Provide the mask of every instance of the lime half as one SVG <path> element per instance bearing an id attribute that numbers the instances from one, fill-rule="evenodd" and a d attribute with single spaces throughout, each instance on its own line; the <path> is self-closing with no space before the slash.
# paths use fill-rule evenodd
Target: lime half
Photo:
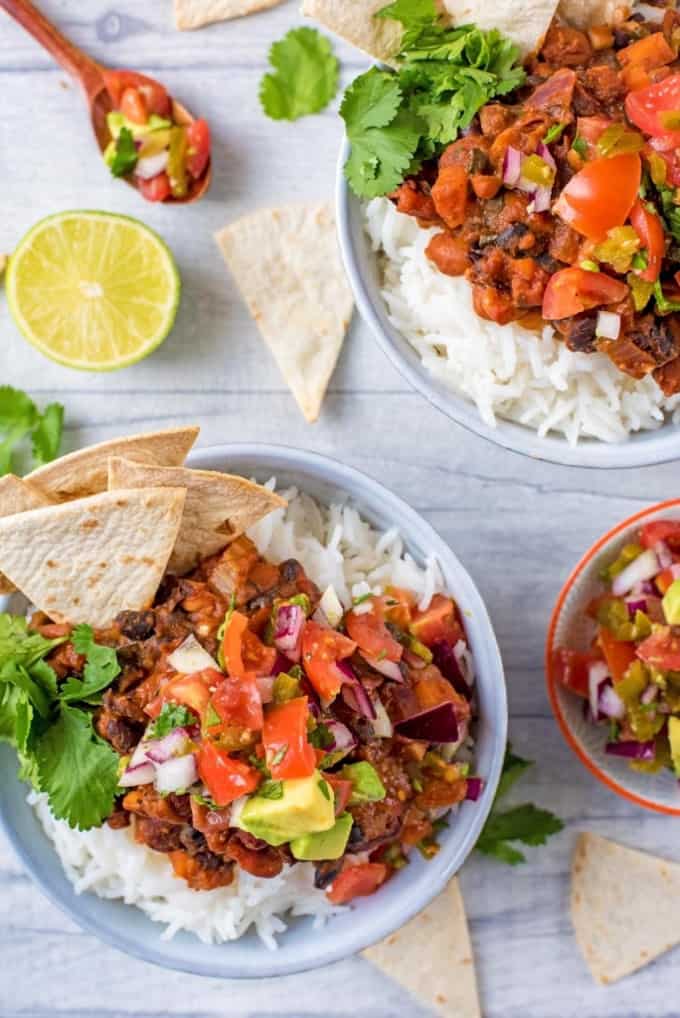
<path id="1" fill-rule="evenodd" d="M 42 353 L 61 364 L 81 370 L 108 371 L 131 365 L 151 353 L 167 336 L 175 320 L 181 292 L 180 277 L 171 251 L 156 233 L 134 218 L 97 211 L 69 211 L 44 218 L 28 232 L 10 258 L 6 279 L 6 290 L 11 313 L 26 338 Z"/>

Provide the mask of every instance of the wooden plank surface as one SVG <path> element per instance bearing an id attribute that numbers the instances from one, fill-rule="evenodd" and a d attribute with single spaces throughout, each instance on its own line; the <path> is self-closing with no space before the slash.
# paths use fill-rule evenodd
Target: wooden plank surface
<path id="1" fill-rule="evenodd" d="M 140 428 L 197 420 L 202 426 L 201 445 L 237 440 L 279 441 L 331 454 L 371 474 L 415 506 L 456 550 L 479 584 L 496 626 L 507 669 L 513 742 L 517 751 L 537 761 L 517 796 L 555 809 L 567 827 L 547 848 L 527 851 L 529 865 L 512 870 L 477 856 L 465 865 L 461 878 L 470 920 L 486 1017 L 497 1018 L 677 1018 L 680 977 L 677 952 L 617 987 L 595 988 L 576 949 L 567 913 L 569 861 L 575 834 L 585 828 L 679 859 L 674 822 L 631 808 L 595 783 L 571 756 L 552 719 L 543 686 L 542 647 L 550 606 L 572 563 L 591 541 L 615 521 L 654 500 L 677 495 L 677 466 L 609 473 L 553 467 L 504 452 L 457 428 L 412 392 L 386 360 L 356 319 L 318 425 L 306 426 L 236 294 L 214 246 L 212 232 L 242 212 L 260 205 L 331 196 L 341 128 L 333 110 L 290 127 L 262 117 L 256 95 L 269 44 L 300 19 L 294 2 L 242 21 L 182 35 L 173 28 L 170 0 L 41 0 L 41 6 L 66 32 L 103 62 L 145 70 L 162 78 L 189 107 L 209 115 L 217 152 L 215 181 L 209 198 L 196 207 L 171 210 L 143 204 L 98 164 L 80 96 L 31 40 L 0 13 L 0 84 L 3 98 L 0 218 L 0 251 L 7 251 L 40 216 L 71 207 L 101 208 L 137 215 L 161 232 L 176 252 L 185 288 L 175 332 L 152 359 L 113 375 L 81 375 L 46 361 L 21 340 L 0 300 L 3 380 L 28 389 L 41 401 L 57 396 L 66 404 L 68 448 Z M 81 932 L 41 897 L 5 843 L 0 840 L 0 1013 L 5 1018 L 134 1016 L 138 1018 L 324 1018 L 424 1016 L 425 1012 L 358 958 L 306 976 L 244 984 L 188 977 L 126 958 Z M 364 64 L 359 54 L 339 45 L 345 81 Z"/>

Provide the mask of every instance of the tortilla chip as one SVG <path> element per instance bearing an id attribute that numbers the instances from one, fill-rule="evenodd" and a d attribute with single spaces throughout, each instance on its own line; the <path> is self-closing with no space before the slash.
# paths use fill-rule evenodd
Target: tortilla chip
<path id="1" fill-rule="evenodd" d="M 422 912 L 398 931 L 379 944 L 364 951 L 363 956 L 388 976 L 400 984 L 424 1005 L 430 1007 L 438 1014 L 452 1018 L 482 1018 L 477 986 L 474 962 L 463 901 L 457 878 L 453 878 L 445 890 Z"/>
<path id="2" fill-rule="evenodd" d="M 7 516 L 20 513 L 51 504 L 51 500 L 31 484 L 11 474 L 0 477 L 0 517 Z M 0 595 L 14 592 L 17 588 L 0 572 Z"/>
<path id="3" fill-rule="evenodd" d="M 201 560 L 220 551 L 252 525 L 275 509 L 286 505 L 285 500 L 267 489 L 241 477 L 205 470 L 195 470 L 179 467 L 149 467 L 118 458 L 109 460 L 109 489 L 126 489 L 172 487 L 183 487 L 187 492 L 180 531 L 168 565 L 170 572 L 182 575 L 196 567 Z"/>
<path id="4" fill-rule="evenodd" d="M 455 24 L 475 24 L 478 28 L 487 30 L 496 28 L 515 43 L 520 49 L 523 56 L 538 49 L 556 12 L 558 0 L 523 0 L 519 6 L 515 4 L 494 4 L 484 0 L 442 0 L 445 9 Z"/>
<path id="5" fill-rule="evenodd" d="M 585 29 L 594 25 L 608 24 L 612 22 L 613 16 L 617 8 L 622 6 L 620 0 L 560 0 L 558 11 L 559 16 L 575 27 Z"/>
<path id="6" fill-rule="evenodd" d="M 211 23 L 235 18 L 271 8 L 283 2 L 283 0 L 175 0 L 174 9 L 176 27 L 181 30 L 189 30 L 196 29 Z"/>
<path id="7" fill-rule="evenodd" d="M 34 471 L 26 479 L 38 487 L 54 501 L 62 502 L 106 491 L 108 482 L 108 460 L 113 456 L 119 456 L 138 462 L 156 466 L 182 466 L 201 429 L 193 426 L 130 436 L 111 440 L 70 453 Z"/>
<path id="8" fill-rule="evenodd" d="M 314 18 L 330 30 L 378 60 L 389 62 L 398 53 L 402 30 L 400 22 L 392 19 L 374 18 L 374 14 L 387 5 L 387 0 L 303 0 L 302 13 Z M 483 29 L 497 28 L 516 43 L 524 55 L 537 49 L 547 30 L 556 10 L 558 0 L 523 0 L 519 18 L 517 7 L 511 4 L 495 5 L 485 0 L 438 0 L 438 5 L 454 24 L 474 24 Z M 566 0 L 571 4 L 580 0 Z"/>
<path id="9" fill-rule="evenodd" d="M 340 261 L 332 205 L 289 205 L 275 209 L 261 209 L 234 222 L 216 235 L 217 242 L 247 305 L 304 415 L 310 423 L 316 420 L 352 315 L 353 299 Z"/>
<path id="10" fill-rule="evenodd" d="M 44 611 L 56 622 L 76 623 L 87 622 L 99 627 L 109 624 L 122 609 L 143 610 L 152 604 L 179 531 L 186 490 L 179 488 L 152 489 L 106 492 L 83 499 L 41 508 L 0 519 L 0 568 L 37 609 Z"/>
<path id="11" fill-rule="evenodd" d="M 375 18 L 374 14 L 387 5 L 387 0 L 303 0 L 301 13 L 315 19 L 326 28 L 378 60 L 389 62 L 398 51 L 402 32 L 401 24 L 393 19 Z"/>
<path id="12" fill-rule="evenodd" d="M 572 863 L 571 912 L 577 942 L 594 978 L 600 983 L 607 984 L 631 974 L 680 942 L 680 865 L 623 846 L 591 833 L 581 833 L 577 841 Z"/>

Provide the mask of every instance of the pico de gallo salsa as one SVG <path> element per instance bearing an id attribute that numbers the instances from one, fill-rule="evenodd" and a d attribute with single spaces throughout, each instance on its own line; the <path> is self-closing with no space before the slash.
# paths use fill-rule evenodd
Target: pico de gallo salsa
<path id="1" fill-rule="evenodd" d="M 131 179 L 145 199 L 154 202 L 186 199 L 193 184 L 205 176 L 210 162 L 211 144 L 209 126 L 204 119 L 187 121 L 162 84 L 137 72 L 125 70 L 108 70 L 103 73 L 113 108 L 106 118 L 111 140 L 104 153 L 104 159 L 114 176 Z"/>
<path id="2" fill-rule="evenodd" d="M 98 644 L 115 648 L 121 670 L 95 713 L 95 729 L 120 755 L 118 796 L 107 824 L 118 829 L 132 824 L 136 840 L 168 856 L 175 873 L 197 891 L 231 884 L 237 867 L 264 879 L 274 877 L 287 865 L 302 861 L 315 863 L 316 883 L 336 905 L 373 892 L 406 863 L 414 847 L 428 857 L 438 852 L 437 837 L 447 811 L 465 799 L 476 800 L 483 784 L 456 755 L 468 741 L 474 708 L 471 662 L 461 617 L 453 599 L 437 593 L 424 611 L 410 591 L 390 587 L 358 598 L 346 612 L 331 586 L 322 594 L 295 559 L 276 565 L 262 558 L 249 538 L 241 536 L 221 553 L 206 560 L 188 577 L 166 575 L 152 610 L 121 613 L 110 628 L 94 632 Z M 82 674 L 85 664 L 63 627 L 57 627 L 64 641 L 47 659 L 60 680 Z M 37 612 L 31 626 L 52 639 L 54 624 Z"/>
<path id="3" fill-rule="evenodd" d="M 633 770 L 652 773 L 668 767 L 680 778 L 680 521 L 660 520 L 645 524 L 634 539 L 623 546 L 616 557 L 601 569 L 604 590 L 587 605 L 586 612 L 596 628 L 591 646 L 585 651 L 564 647 L 554 650 L 553 671 L 558 681 L 583 701 L 587 719 L 607 730 L 606 753 L 628 759 Z"/>
<path id="4" fill-rule="evenodd" d="M 506 98 L 485 104 L 462 136 L 389 195 L 399 211 L 415 217 L 423 228 L 440 228 L 427 245 L 427 256 L 443 274 L 466 277 L 472 285 L 475 310 L 480 317 L 502 325 L 516 321 L 535 330 L 550 322 L 570 350 L 590 354 L 600 350 L 623 372 L 637 380 L 651 374 L 666 396 L 680 392 L 680 43 L 680 14 L 670 7 L 653 22 L 638 12 L 627 17 L 622 7 L 611 26 L 602 24 L 584 32 L 555 20 L 539 52 L 527 61 L 525 84 Z"/>

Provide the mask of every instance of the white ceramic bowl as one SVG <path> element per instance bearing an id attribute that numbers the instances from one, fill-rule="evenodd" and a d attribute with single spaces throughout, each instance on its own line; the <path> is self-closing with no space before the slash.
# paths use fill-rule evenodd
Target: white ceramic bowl
<path id="1" fill-rule="evenodd" d="M 16 778 L 16 754 L 6 745 L 0 746 L 3 781 L 0 785 L 0 818 L 19 857 L 45 893 L 80 925 L 120 949 L 153 963 L 198 974 L 236 978 L 256 978 L 291 974 L 340 960 L 387 936 L 421 910 L 447 884 L 473 848 L 490 809 L 502 767 L 507 731 L 507 704 L 502 665 L 492 626 L 478 591 L 457 558 L 427 522 L 401 500 L 368 477 L 337 462 L 312 453 L 268 445 L 227 445 L 195 451 L 189 465 L 253 476 L 262 481 L 274 475 L 282 486 L 294 484 L 322 502 L 350 501 L 376 528 L 398 527 L 413 558 L 420 562 L 432 552 L 439 560 L 448 590 L 457 600 L 463 612 L 477 672 L 477 694 L 479 705 L 475 770 L 486 782 L 479 801 L 463 803 L 441 838 L 441 851 L 428 863 L 415 853 L 413 861 L 373 897 L 360 899 L 354 908 L 331 919 L 322 930 L 314 930 L 311 919 L 293 919 L 276 952 L 269 951 L 253 932 L 228 944 L 208 946 L 185 932 L 166 942 L 160 939 L 162 928 L 135 908 L 89 894 L 76 895 L 51 844 L 26 801 L 27 787 Z"/>
<path id="2" fill-rule="evenodd" d="M 577 565 L 562 588 L 552 615 L 546 643 L 546 676 L 550 701 L 562 733 L 569 745 L 589 771 L 611 790 L 630 802 L 667 815 L 680 816 L 680 784 L 668 769 L 653 775 L 631 771 L 626 759 L 607 755 L 604 750 L 607 739 L 607 728 L 589 723 L 583 715 L 583 700 L 566 689 L 557 679 L 552 662 L 553 650 L 559 647 L 567 647 L 578 650 L 587 650 L 595 631 L 595 623 L 585 615 L 585 606 L 604 589 L 598 575 L 601 568 L 615 559 L 622 546 L 632 541 L 645 523 L 662 519 L 680 520 L 680 500 L 673 500 L 649 507 L 628 518 L 613 528 L 594 544 Z"/>
<path id="3" fill-rule="evenodd" d="M 644 431 L 632 435 L 624 442 L 615 444 L 582 439 L 576 447 L 570 446 L 566 439 L 551 434 L 542 439 L 530 428 L 499 418 L 494 428 L 483 421 L 475 405 L 433 376 L 424 366 L 418 353 L 390 321 L 381 291 L 377 257 L 372 248 L 365 230 L 362 203 L 351 191 L 345 179 L 343 169 L 351 148 L 345 138 L 341 148 L 336 177 L 336 212 L 339 241 L 345 268 L 361 316 L 371 329 L 381 348 L 401 374 L 436 407 L 465 428 L 503 447 L 536 459 L 574 466 L 606 468 L 636 467 L 671 461 L 680 455 L 680 429 L 668 423 L 655 431 Z"/>

